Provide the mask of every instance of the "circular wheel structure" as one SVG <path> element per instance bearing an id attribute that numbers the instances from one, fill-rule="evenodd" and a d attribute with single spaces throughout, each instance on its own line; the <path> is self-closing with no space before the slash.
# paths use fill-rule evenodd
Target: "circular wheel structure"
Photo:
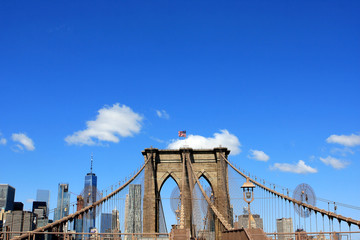
<path id="1" fill-rule="evenodd" d="M 175 215 L 177 215 L 177 214 L 180 209 L 181 202 L 180 195 L 180 191 L 178 187 L 176 186 L 173 190 L 171 194 L 170 201 L 171 208 Z"/>
<path id="2" fill-rule="evenodd" d="M 305 203 L 314 206 L 316 205 L 316 196 L 314 191 L 312 187 L 305 183 L 303 183 L 298 185 L 295 189 L 293 193 L 293 198 L 303 203 Z M 309 217 L 311 215 L 311 211 L 309 209 L 302 207 L 304 206 L 295 205 L 294 207 L 296 212 L 302 217 L 305 218 Z"/>

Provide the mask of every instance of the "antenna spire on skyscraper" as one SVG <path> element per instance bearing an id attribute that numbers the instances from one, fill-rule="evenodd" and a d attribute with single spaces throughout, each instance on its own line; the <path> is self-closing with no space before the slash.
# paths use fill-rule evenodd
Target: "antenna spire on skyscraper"
<path id="1" fill-rule="evenodd" d="M 92 173 L 93 165 L 93 153 L 91 153 L 91 164 L 90 173 Z"/>

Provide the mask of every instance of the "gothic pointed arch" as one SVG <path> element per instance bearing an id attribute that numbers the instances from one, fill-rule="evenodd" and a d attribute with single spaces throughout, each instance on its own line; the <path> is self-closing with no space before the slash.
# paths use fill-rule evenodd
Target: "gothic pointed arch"
<path id="1" fill-rule="evenodd" d="M 180 179 L 178 175 L 177 177 L 177 174 L 173 172 L 167 171 L 167 172 L 162 175 L 162 176 L 158 181 L 159 192 L 161 191 L 162 187 L 166 181 L 170 178 L 172 178 L 175 182 L 179 188 L 180 190 Z"/>

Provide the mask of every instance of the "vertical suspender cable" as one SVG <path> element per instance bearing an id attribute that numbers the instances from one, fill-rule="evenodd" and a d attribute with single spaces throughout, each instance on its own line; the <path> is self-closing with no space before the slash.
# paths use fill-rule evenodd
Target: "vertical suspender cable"
<path id="1" fill-rule="evenodd" d="M 284 212 L 285 214 L 284 207 L 285 202 L 283 198 L 281 198 L 281 214 L 282 216 L 280 217 L 284 218 L 285 218 Z"/>
<path id="2" fill-rule="evenodd" d="M 341 232 L 341 221 L 339 219 L 339 232 Z"/>
<path id="3" fill-rule="evenodd" d="M 295 203 L 293 203 L 293 208 L 294 206 L 293 210 L 294 220 L 294 225 L 295 225 L 294 229 L 296 230 L 297 226 L 296 223 L 295 210 Z"/>
<path id="4" fill-rule="evenodd" d="M 261 215 L 260 219 L 262 216 L 263 222 L 263 230 L 264 228 L 264 208 L 265 210 L 264 203 L 264 189 L 261 189 L 261 198 L 262 196 L 261 203 Z"/>
<path id="5" fill-rule="evenodd" d="M 267 206 L 268 212 L 267 216 L 268 222 L 268 232 L 271 232 L 271 213 L 270 198 L 270 193 L 268 190 L 267 195 Z"/>
<path id="6" fill-rule="evenodd" d="M 276 197 L 277 202 L 276 200 L 277 204 L 277 216 L 276 214 L 277 217 L 275 219 L 275 223 L 277 218 L 278 220 L 280 213 L 280 198 L 281 197 L 277 196 Z"/>
<path id="7" fill-rule="evenodd" d="M 276 214 L 275 209 L 275 205 L 277 204 L 274 204 L 274 200 L 273 195 L 274 197 L 273 192 L 271 197 L 272 203 L 273 212 L 272 221 L 272 232 L 275 232 L 275 226 L 274 228 L 275 224 L 274 226 L 274 220 L 276 217 L 275 216 Z"/>
<path id="8" fill-rule="evenodd" d="M 291 203 L 289 200 L 289 217 L 290 219 L 292 215 L 291 214 Z M 293 218 L 293 224 L 295 220 Z M 295 229 L 295 228 L 296 227 L 292 228 Z"/>
<path id="9" fill-rule="evenodd" d="M 349 236 L 349 240 L 351 240 L 351 225 L 352 224 L 348 223 L 349 227 L 349 232 L 350 232 Z"/>
<path id="10" fill-rule="evenodd" d="M 83 212 L 81 220 L 82 222 L 82 232 L 83 234 L 84 232 L 84 221 L 85 215 Z M 83 239 L 84 239 L 84 235 L 82 234 L 81 237 Z"/>
<path id="11" fill-rule="evenodd" d="M 310 209 L 309 208 L 310 217 L 309 215 L 310 219 L 310 232 L 312 232 L 311 221 L 312 213 Z"/>
<path id="12" fill-rule="evenodd" d="M 298 221 L 299 226 L 298 226 L 300 230 L 301 221 L 300 220 L 300 213 L 301 207 L 302 206 L 298 205 L 299 209 L 298 215 L 299 219 L 299 223 Z"/>
<path id="13" fill-rule="evenodd" d="M 303 215 L 304 221 L 304 229 L 306 232 L 306 218 L 305 213 L 306 215 L 305 210 L 306 210 L 304 206 L 303 208 L 304 212 L 304 217 Z"/>

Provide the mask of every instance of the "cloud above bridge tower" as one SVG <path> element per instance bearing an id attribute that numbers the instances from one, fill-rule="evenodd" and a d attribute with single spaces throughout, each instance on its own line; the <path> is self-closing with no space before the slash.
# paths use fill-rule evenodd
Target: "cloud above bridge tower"
<path id="1" fill-rule="evenodd" d="M 241 152 L 241 144 L 237 137 L 229 132 L 228 130 L 224 129 L 218 133 L 214 133 L 213 137 L 206 137 L 199 135 L 190 135 L 185 139 L 173 139 L 171 143 L 166 147 L 169 149 L 178 149 L 186 146 L 190 147 L 194 149 L 209 149 L 221 146 L 226 147 L 231 151 L 230 154 L 235 156 Z"/>

